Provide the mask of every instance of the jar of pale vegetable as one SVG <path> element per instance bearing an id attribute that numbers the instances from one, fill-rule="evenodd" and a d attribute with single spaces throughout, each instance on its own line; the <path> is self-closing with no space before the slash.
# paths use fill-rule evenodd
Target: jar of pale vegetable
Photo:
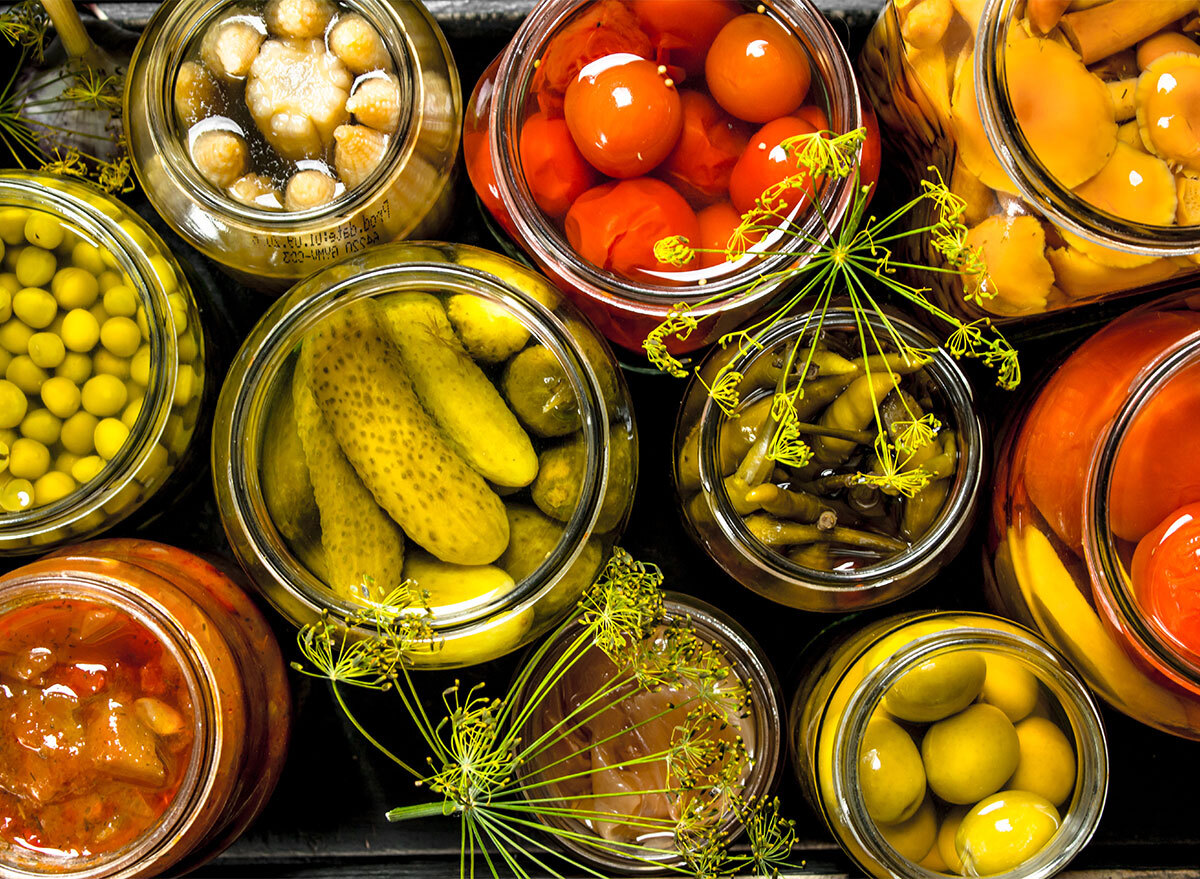
<path id="1" fill-rule="evenodd" d="M 415 665 L 449 667 L 475 664 L 518 648 L 565 617 L 600 569 L 629 514 L 637 475 L 637 438 L 628 394 L 610 351 L 588 323 L 543 278 L 505 258 L 470 246 L 422 243 L 388 245 L 331 266 L 294 288 L 257 325 L 233 363 L 220 398 L 214 431 L 214 481 L 222 521 L 238 558 L 267 598 L 299 626 L 322 614 L 351 627 L 381 607 L 420 612 L 430 627 L 409 652 Z"/>
<path id="2" fill-rule="evenodd" d="M 962 316 L 1016 318 L 1071 308 L 1103 298 L 1162 288 L 1195 271 L 1200 245 L 1200 142 L 1194 122 L 1200 89 L 1200 20 L 1195 3 L 1179 0 L 1000 0 L 988 3 L 960 0 L 910 0 L 888 3 L 859 59 L 864 83 L 914 182 L 937 171 L 962 201 L 966 244 L 981 253 L 989 277 L 947 275 L 929 279 L 942 306 Z M 942 229 L 918 242 L 921 265 L 947 249 Z"/>
<path id="3" fill-rule="evenodd" d="M 190 0 L 162 5 L 151 20 L 131 60 L 124 102 L 125 123 L 134 167 L 153 206 L 180 235 L 244 283 L 278 291 L 316 269 L 373 244 L 434 233 L 449 219 L 462 110 L 457 70 L 442 32 L 422 4 L 413 0 L 259 0 L 251 3 Z"/>

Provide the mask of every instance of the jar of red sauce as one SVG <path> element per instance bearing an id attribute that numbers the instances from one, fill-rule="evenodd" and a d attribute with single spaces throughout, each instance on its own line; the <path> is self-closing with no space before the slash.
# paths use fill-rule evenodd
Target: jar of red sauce
<path id="1" fill-rule="evenodd" d="M 856 188 L 852 177 L 799 184 L 785 191 L 780 219 L 800 235 L 770 233 L 752 247 L 772 253 L 727 262 L 721 253 L 697 254 L 687 265 L 671 265 L 655 256 L 655 242 L 677 234 L 693 245 L 723 251 L 741 216 L 764 190 L 797 172 L 795 158 L 779 147 L 784 139 L 825 129 L 840 133 L 875 124 L 870 108 L 861 102 L 853 71 L 833 29 L 809 0 L 778 0 L 760 4 L 712 0 L 542 0 L 475 87 L 464 121 L 464 153 L 471 182 L 490 215 L 536 264 L 559 283 L 612 341 L 635 351 L 678 302 L 687 302 L 696 316 L 721 315 L 671 347 L 686 351 L 706 345 L 764 307 L 781 289 L 777 280 L 746 289 L 751 282 L 803 260 L 849 208 Z M 864 182 L 878 174 L 877 136 L 864 155 Z M 825 220 L 811 206 L 819 197 Z"/>
<path id="2" fill-rule="evenodd" d="M 1000 453 L 990 539 L 992 601 L 1014 618 L 1038 629 L 1075 664 L 1093 689 L 1116 708 L 1151 727 L 1200 740 L 1200 464 L 1200 302 L 1194 297 L 1174 299 L 1123 315 L 1080 346 L 1047 380 L 1030 406 L 1011 427 Z"/>
<path id="3" fill-rule="evenodd" d="M 271 795 L 284 761 L 290 727 L 290 698 L 282 656 L 264 618 L 223 567 L 181 550 L 148 541 L 112 539 L 67 548 L 0 577 L 0 876 L 75 875 L 93 877 L 146 877 L 187 872 L 219 853 L 250 824 Z"/>

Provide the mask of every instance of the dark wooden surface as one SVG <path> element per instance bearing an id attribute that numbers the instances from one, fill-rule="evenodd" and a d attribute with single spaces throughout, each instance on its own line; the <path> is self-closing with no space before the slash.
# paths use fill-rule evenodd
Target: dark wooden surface
<path id="1" fill-rule="evenodd" d="M 341 717 L 324 686 L 293 675 L 296 731 L 281 786 L 257 823 L 224 855 L 195 874 L 199 877 L 457 877 L 459 829 L 453 818 L 389 825 L 383 815 L 390 807 L 422 801 L 409 779 L 374 752 Z M 1200 746 L 1151 732 L 1114 713 L 1106 711 L 1113 767 L 1108 807 L 1098 835 L 1069 872 L 1078 879 L 1142 876 L 1169 879 L 1200 877 Z M 722 607 L 745 623 L 769 652 L 787 691 L 794 685 L 800 648 L 833 620 L 776 606 L 732 582 L 692 544 L 683 530 L 670 482 L 670 446 L 682 382 L 627 369 L 642 438 L 641 477 L 632 521 L 622 543 L 638 558 L 662 565 L 670 588 L 695 594 Z M 452 43 L 467 92 L 531 5 L 531 0 L 430 0 Z M 260 295 L 238 287 L 164 229 L 175 251 L 195 269 L 210 328 L 231 351 L 269 303 Z M 125 527 L 181 546 L 229 555 L 206 475 L 151 525 Z M 857 873 L 801 796 L 788 766 L 780 788 L 787 813 L 797 821 L 799 842 L 795 863 L 804 863 L 803 875 L 834 877 Z M 931 585 L 897 605 L 871 613 L 870 618 L 912 608 L 983 608 L 979 540 Z M 369 693 L 354 702 L 368 726 L 387 744 L 417 758 L 422 753 L 398 706 L 387 695 Z M 1035 383 L 1038 369 L 1069 348 L 1089 319 L 1072 317 L 1076 329 L 1020 345 L 1029 387 Z M 880 0 L 822 0 L 854 52 Z M 489 246 L 464 174 L 455 221 L 445 238 Z M 997 429 L 1021 397 L 993 391 L 989 375 L 974 372 L 991 428 Z M 98 8 L 114 20 L 144 21 L 154 3 L 103 4 Z M 503 688 L 512 673 L 511 659 L 460 675 L 488 680 L 493 689 Z M 421 679 L 431 703 L 445 684 L 446 676 L 431 674 Z M 295 659 L 294 632 L 274 619 L 286 655 Z M 133 201 L 162 230 L 143 199 Z"/>

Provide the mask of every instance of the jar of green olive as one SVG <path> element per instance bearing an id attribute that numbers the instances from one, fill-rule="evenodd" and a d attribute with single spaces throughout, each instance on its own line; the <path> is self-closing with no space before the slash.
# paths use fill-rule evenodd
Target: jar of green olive
<path id="1" fill-rule="evenodd" d="M 697 369 L 681 406 L 674 437 L 674 479 L 685 523 L 695 540 L 734 580 L 776 602 L 805 610 L 840 612 L 878 605 L 897 599 L 926 583 L 964 547 L 975 515 L 985 459 L 983 432 L 970 384 L 955 361 L 923 330 L 896 316 L 859 315 L 847 308 L 829 308 L 816 334 L 809 316 L 783 321 L 766 333 L 753 350 L 717 349 Z M 709 394 L 719 375 L 739 375 L 736 406 Z M 791 408 L 799 447 L 788 452 L 782 443 L 781 404 Z"/>
<path id="2" fill-rule="evenodd" d="M 421 613 L 429 627 L 412 659 L 419 666 L 467 666 L 515 650 L 561 620 L 596 576 L 625 523 L 637 480 L 638 444 L 629 396 L 611 353 L 596 331 L 543 278 L 504 257 L 463 245 L 418 243 L 385 245 L 332 265 L 298 285 L 265 315 L 234 360 L 219 399 L 213 446 L 214 483 L 222 521 L 238 559 L 265 596 L 298 626 L 324 615 L 352 629 L 381 607 Z"/>
<path id="3" fill-rule="evenodd" d="M 1061 870 L 1087 843 L 1099 823 L 1107 791 L 1108 767 L 1105 733 L 1094 699 L 1066 662 L 1031 631 L 984 613 L 906 613 L 855 630 L 845 620 L 809 649 L 810 659 L 792 707 L 789 730 L 794 765 L 805 794 L 841 845 L 863 871 L 879 879 L 929 879 L 941 875 L 1001 875 L 1013 879 L 1045 878 Z"/>
<path id="4" fill-rule="evenodd" d="M 317 269 L 376 243 L 429 235 L 449 221 L 462 112 L 458 74 L 445 37 L 419 0 L 185 0 L 161 5 L 148 24 L 129 65 L 124 102 L 125 127 L 135 171 L 151 203 L 178 234 L 242 282 L 277 293 Z"/>
<path id="5" fill-rule="evenodd" d="M 44 174 L 0 170 L 0 367 L 0 555 L 24 554 L 97 535 L 141 508 L 190 457 L 191 440 L 202 420 L 205 398 L 205 336 L 186 276 L 165 244 L 142 219 L 109 195 L 81 182 Z"/>

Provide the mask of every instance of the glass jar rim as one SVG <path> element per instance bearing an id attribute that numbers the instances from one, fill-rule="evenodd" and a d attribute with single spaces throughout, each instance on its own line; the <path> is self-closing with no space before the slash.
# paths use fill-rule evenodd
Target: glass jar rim
<path id="1" fill-rule="evenodd" d="M 1069 810 L 1049 843 L 1016 870 L 1003 874 L 1021 879 L 1047 879 L 1060 871 L 1088 842 L 1098 827 L 1107 794 L 1109 773 L 1106 733 L 1096 700 L 1064 659 L 1018 624 L 973 611 L 961 612 L 983 619 L 996 619 L 1007 627 L 992 629 L 965 625 L 923 634 L 905 643 L 892 656 L 866 674 L 847 701 L 834 737 L 831 780 L 842 824 L 849 829 L 856 845 L 876 860 L 890 875 L 912 879 L 939 879 L 943 874 L 907 860 L 889 844 L 869 815 L 858 777 L 858 747 L 879 701 L 904 672 L 934 653 L 975 649 L 1001 654 L 1012 660 L 1036 666 L 1041 684 L 1053 680 L 1059 705 L 1067 712 L 1078 741 L 1088 746 L 1077 746 L 1077 789 L 1073 800 L 1081 806 Z M 905 620 L 905 624 L 939 615 L 918 613 Z"/>
<path id="2" fill-rule="evenodd" d="M 728 306 L 733 299 L 742 305 L 772 296 L 779 283 L 765 283 L 743 291 L 746 283 L 809 257 L 828 236 L 849 210 L 856 192 L 855 175 L 831 179 L 821 194 L 825 222 L 817 211 L 807 211 L 803 234 L 793 237 L 779 254 L 749 261 L 745 266 L 720 277 L 686 285 L 657 285 L 632 281 L 602 270 L 580 256 L 538 207 L 520 167 L 518 126 L 524 102 L 542 47 L 541 40 L 569 19 L 587 0 L 540 0 L 500 55 L 488 119 L 488 138 L 498 194 L 522 241 L 532 250 L 538 263 L 552 266 L 567 282 L 600 299 L 615 297 L 636 302 L 648 308 L 661 308 L 681 301 L 695 305 L 723 292 L 729 295 L 693 311 L 698 314 L 712 313 Z M 830 59 L 829 69 L 819 72 L 831 104 L 831 127 L 851 132 L 864 124 L 857 82 L 849 57 L 826 19 L 809 0 L 763 0 L 803 43 L 812 60 Z"/>
<path id="3" fill-rule="evenodd" d="M 1019 0 L 986 0 L 981 13 L 977 45 L 987 50 L 974 52 L 976 96 L 982 124 L 988 140 L 1001 166 L 1024 200 L 1046 215 L 1051 222 L 1095 244 L 1137 254 L 1156 257 L 1185 256 L 1200 253 L 1200 226 L 1152 225 L 1124 219 L 1099 209 L 1064 186 L 1042 164 L 1022 131 L 1006 85 L 1006 53 L 1002 50 Z"/>
<path id="4" fill-rule="evenodd" d="M 914 570 L 936 563 L 942 548 L 970 529 L 985 467 L 983 450 L 984 430 L 975 406 L 972 386 L 959 366 L 924 330 L 891 313 L 886 320 L 870 312 L 861 317 L 879 331 L 894 330 L 918 348 L 935 349 L 932 361 L 923 368 L 930 371 L 954 416 L 960 436 L 958 469 L 954 485 L 933 527 L 908 550 L 882 562 L 853 570 L 823 571 L 802 566 L 757 540 L 731 505 L 718 464 L 720 428 L 724 414 L 714 399 L 706 397 L 699 417 L 700 431 L 698 449 L 701 492 L 723 537 L 762 570 L 774 577 L 805 589 L 844 594 L 879 590 Z M 731 361 L 730 368 L 744 374 L 750 363 L 770 350 L 778 342 L 804 333 L 809 324 L 805 316 L 801 314 L 780 323 L 759 340 L 760 345 Z M 859 327 L 853 310 L 843 307 L 830 307 L 823 319 L 822 329 L 853 330 Z"/>
<path id="5" fill-rule="evenodd" d="M 730 615 L 706 602 L 684 593 L 664 591 L 664 606 L 668 619 L 685 619 L 696 628 L 698 634 L 724 650 L 750 691 L 751 712 L 756 720 L 756 747 L 766 747 L 755 761 L 744 787 L 746 802 L 752 802 L 768 795 L 777 784 L 784 755 L 783 743 L 785 708 L 780 684 L 775 671 L 762 648 L 750 633 Z M 679 853 L 665 848 L 660 859 L 647 857 L 648 863 L 578 843 L 567 836 L 559 841 L 574 853 L 605 868 L 628 874 L 658 873 L 665 867 L 680 862 Z M 563 647 L 567 646 L 574 629 L 574 624 L 562 630 L 559 638 L 547 647 L 542 663 L 553 662 Z M 744 825 L 734 813 L 723 820 L 720 830 L 734 838 L 744 830 Z M 538 667 L 530 677 L 528 686 L 542 680 Z M 526 694 L 523 690 L 517 693 L 517 706 L 524 704 Z M 567 823 L 558 817 L 554 823 Z"/>
<path id="6" fill-rule="evenodd" d="M 367 607 L 341 599 L 292 553 L 268 514 L 258 476 L 256 435 L 248 441 L 247 422 L 265 410 L 276 376 L 304 335 L 346 305 L 388 293 L 409 290 L 428 292 L 430 288 L 487 297 L 504 304 L 556 358 L 570 382 L 578 400 L 587 462 L 576 506 L 555 549 L 511 591 L 457 613 L 430 619 L 436 637 L 463 638 L 486 629 L 494 617 L 530 608 L 558 582 L 580 556 L 601 513 L 607 485 L 610 456 L 608 442 L 609 420 L 599 379 L 587 358 L 577 351 L 569 328 L 552 310 L 524 291 L 487 271 L 454 262 L 423 261 L 418 257 L 422 248 L 480 249 L 464 245 L 429 242 L 404 242 L 377 246 L 324 268 L 291 289 L 259 321 L 232 362 L 218 401 L 213 440 L 213 471 L 218 507 L 236 557 L 255 582 L 262 578 L 283 587 L 313 618 L 328 610 L 344 625 Z M 234 521 L 247 542 L 235 538 L 230 526 Z"/>
<path id="7" fill-rule="evenodd" d="M 149 258 L 121 222 L 134 220 L 140 233 L 147 235 L 176 274 L 179 287 L 187 289 L 187 277 L 153 229 L 131 212 L 120 222 L 88 202 L 84 195 L 120 204 L 108 194 L 80 182 L 48 174 L 0 169 L 0 202 L 15 197 L 27 202 L 29 208 L 53 213 L 107 247 L 120 268 L 132 280 L 141 305 L 145 308 L 150 350 L 149 384 L 143 405 L 124 445 L 96 477 L 56 502 L 16 512 L 0 512 L 0 542 L 29 540 L 67 528 L 112 501 L 134 481 L 166 429 L 178 372 L 178 340 L 166 327 L 173 326 L 171 306 Z M 112 517 L 107 527 L 133 510 L 131 505 Z"/>

